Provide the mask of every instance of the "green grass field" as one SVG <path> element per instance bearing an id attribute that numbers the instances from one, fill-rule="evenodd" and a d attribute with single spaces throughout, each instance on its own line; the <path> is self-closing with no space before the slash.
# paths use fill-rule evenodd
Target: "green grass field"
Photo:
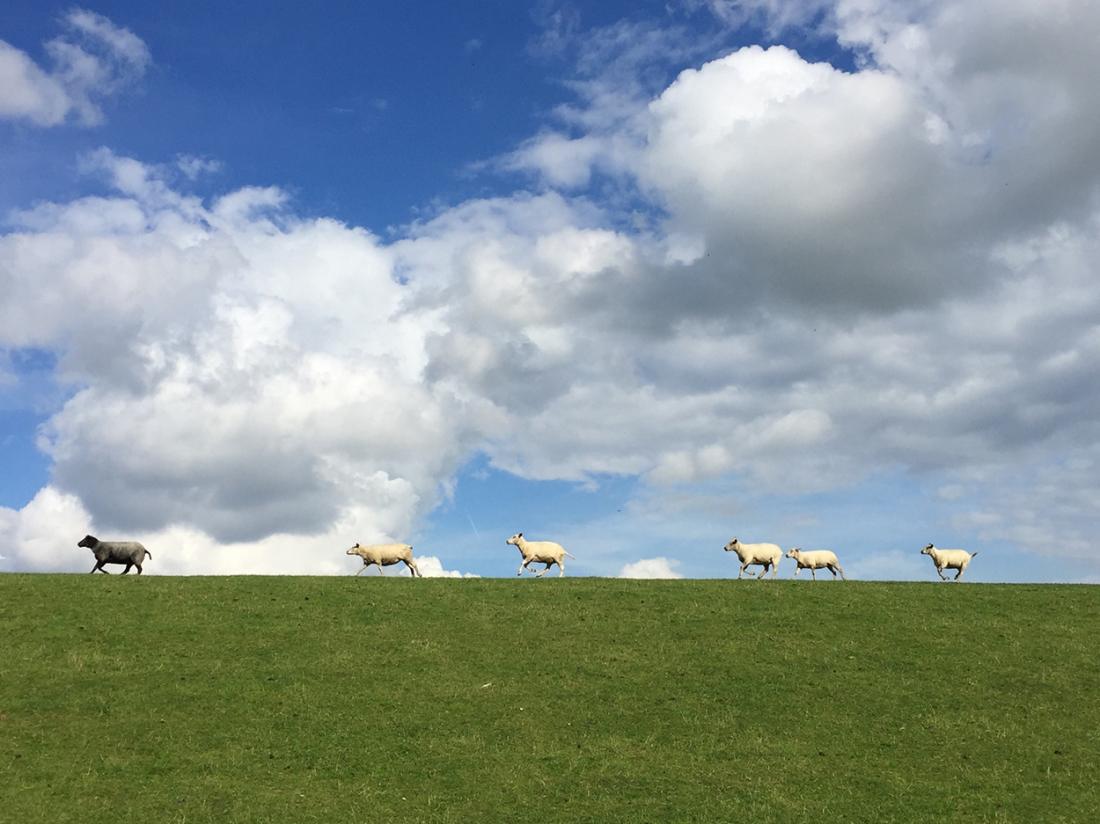
<path id="1" fill-rule="evenodd" d="M 685 821 L 1093 821 L 1100 806 L 1100 587 L 715 581 L 521 580 L 0 575 L 0 819 L 6 822 Z"/>

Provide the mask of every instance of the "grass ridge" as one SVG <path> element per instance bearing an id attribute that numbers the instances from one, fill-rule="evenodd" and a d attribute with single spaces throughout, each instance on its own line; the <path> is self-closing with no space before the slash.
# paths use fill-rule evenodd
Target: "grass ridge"
<path id="1" fill-rule="evenodd" d="M 1085 821 L 1100 804 L 1095 778 L 1100 767 L 1100 667 L 1094 642 L 1100 633 L 1100 589 L 1088 586 L 715 580 L 641 581 L 571 578 L 561 580 L 126 576 L 0 574 L 0 821 L 698 821 Z"/>

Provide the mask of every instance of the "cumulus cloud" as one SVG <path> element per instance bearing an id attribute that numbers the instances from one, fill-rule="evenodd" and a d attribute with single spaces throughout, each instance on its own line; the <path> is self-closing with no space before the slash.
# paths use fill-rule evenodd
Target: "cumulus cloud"
<path id="1" fill-rule="evenodd" d="M 569 133 L 551 131 L 526 143 L 512 158 L 513 165 L 538 170 L 549 184 L 576 188 L 599 172 L 637 183 L 669 211 L 667 230 L 699 238 L 700 258 L 692 268 L 692 288 L 679 296 L 701 308 L 765 300 L 794 302 L 820 311 L 894 311 L 951 294 L 979 290 L 998 275 L 984 257 L 989 246 L 1063 216 L 1079 220 L 1089 209 L 1097 178 L 1088 147 L 1098 138 L 1096 119 L 1081 116 L 1099 104 L 1087 42 L 1100 32 L 1100 18 L 1093 4 L 1069 1 L 1059 14 L 1045 14 L 1030 3 L 904 4 L 889 2 L 815 4 L 765 1 L 709 4 L 723 17 L 759 14 L 780 29 L 813 24 L 856 53 L 861 70 L 851 72 L 808 61 L 787 47 L 745 47 L 684 72 L 658 95 L 603 96 L 580 89 L 578 108 L 560 112 Z M 646 51 L 639 36 L 617 50 L 632 57 L 621 62 L 603 54 L 618 41 L 610 28 L 592 36 L 608 77 L 618 78 L 622 67 L 661 59 L 665 50 Z M 599 85 L 588 68 L 581 77 Z"/>
<path id="2" fill-rule="evenodd" d="M 335 524 L 369 542 L 407 532 L 417 516 L 434 506 L 439 488 L 468 450 L 463 417 L 448 414 L 449 393 L 424 383 L 424 320 L 401 314 L 402 289 L 393 276 L 392 255 L 368 233 L 327 220 L 302 221 L 278 212 L 284 196 L 275 190 L 248 189 L 230 193 L 207 206 L 173 191 L 147 166 L 107 154 L 95 158 L 121 194 L 42 206 L 19 218 L 23 229 L 1 237 L 0 283 L 10 299 L 2 304 L 3 346 L 51 348 L 61 353 L 58 374 L 76 390 L 42 431 L 41 446 L 51 456 L 57 488 L 78 495 L 96 522 L 121 530 L 154 531 L 168 526 L 193 527 L 225 543 L 257 540 L 278 533 L 323 534 Z"/>
<path id="3" fill-rule="evenodd" d="M 82 556 L 89 553 L 76 547 L 76 543 L 88 532 L 92 522 L 76 495 L 62 493 L 53 487 L 47 486 L 39 491 L 31 501 L 19 511 L 0 507 L 0 555 L 5 556 L 4 566 L 14 570 L 27 569 L 41 571 L 76 571 L 88 559 Z"/>
<path id="4" fill-rule="evenodd" d="M 457 570 L 450 570 L 444 569 L 442 561 L 437 556 L 417 556 L 416 559 L 417 566 L 422 576 L 430 578 L 436 577 L 453 578 L 478 578 L 478 575 L 471 573 L 463 573 Z"/>
<path id="5" fill-rule="evenodd" d="M 621 578 L 644 579 L 677 579 L 684 577 L 674 570 L 680 562 L 663 557 L 655 558 L 644 559 L 624 565 L 620 571 L 617 577 Z"/>
<path id="6" fill-rule="evenodd" d="M 530 138 L 500 160 L 499 166 L 507 170 L 533 172 L 552 187 L 577 188 L 589 184 L 595 171 L 618 176 L 620 180 L 630 176 L 646 127 L 645 109 L 650 99 L 665 86 L 669 66 L 693 63 L 718 49 L 721 39 L 718 35 L 704 36 L 679 26 L 658 25 L 644 20 L 624 20 L 584 33 L 578 28 L 579 18 L 568 14 L 552 15 L 540 44 L 553 43 L 553 48 L 535 48 L 539 54 L 571 57 L 574 75 L 566 84 L 577 100 L 556 105 L 551 115 L 555 125 Z"/>
<path id="7" fill-rule="evenodd" d="M 675 231 L 704 238 L 706 256 L 694 263 L 698 307 L 742 301 L 788 301 L 811 306 L 819 313 L 841 308 L 888 310 L 939 299 L 946 291 L 973 288 L 972 279 L 958 278 L 958 265 L 973 264 L 955 213 L 971 206 L 956 183 L 970 172 L 930 140 L 925 126 L 929 113 L 913 90 L 892 73 L 868 69 L 851 75 L 821 63 L 808 63 L 792 50 L 779 46 L 766 49 L 751 46 L 683 74 L 649 107 L 650 125 L 639 166 L 639 179 L 667 205 Z M 959 249 L 950 267 L 942 249 Z"/>
<path id="8" fill-rule="evenodd" d="M 360 561 L 344 555 L 353 535 L 372 534 L 380 520 L 377 507 L 352 508 L 327 528 L 308 535 L 276 533 L 251 541 L 232 542 L 214 539 L 208 531 L 183 524 L 147 529 L 131 529 L 120 535 L 105 524 L 102 529 L 77 496 L 49 485 L 41 490 L 23 509 L 15 510 L 0 507 L 0 549 L 6 569 L 63 572 L 88 572 L 93 562 L 89 551 L 75 544 L 86 533 L 105 539 L 140 540 L 152 554 L 143 574 L 289 574 L 312 575 L 354 574 Z"/>
<path id="9" fill-rule="evenodd" d="M 818 21 L 861 55 L 854 72 L 810 61 L 788 47 L 746 47 L 697 64 L 654 93 L 641 81 L 622 96 L 606 78 L 644 65 L 636 50 L 619 62 L 608 55 L 631 39 L 608 31 L 584 59 L 578 106 L 558 113 L 563 130 L 534 137 L 504 162 L 543 171 L 539 191 L 464 202 L 404 229 L 392 243 L 335 221 L 297 216 L 285 191 L 248 186 L 206 202 L 182 192 L 175 171 L 99 151 L 83 167 L 110 183 L 110 194 L 28 208 L 0 241 L 0 346 L 49 348 L 72 392 L 41 432 L 57 495 L 75 496 L 89 521 L 183 545 L 178 569 L 302 568 L 351 542 L 406 538 L 473 451 L 516 475 L 597 485 L 606 474 L 641 476 L 648 494 L 690 495 L 694 484 L 735 476 L 761 496 L 836 490 L 881 470 L 926 477 L 956 505 L 982 515 L 957 522 L 957 529 L 1054 555 L 1088 557 L 1100 481 L 1097 364 L 1100 320 L 1095 264 L 1100 258 L 1100 175 L 1085 148 L 1096 143 L 1095 84 L 1084 80 L 1092 53 L 995 48 L 1031 20 L 1021 5 L 982 29 L 977 12 L 871 3 L 839 5 Z M 1074 15 L 1032 21 L 1048 43 L 1060 25 L 1073 43 L 1096 22 L 1095 11 L 1074 5 Z M 638 220 L 596 193 L 607 177 L 625 186 L 647 207 Z M 862 577 L 888 577 L 891 563 L 907 574 L 909 561 L 887 554 Z"/>
<path id="10" fill-rule="evenodd" d="M 1095 67 L 1089 48 L 1051 48 L 1060 31 L 1073 43 L 1094 36 L 1098 15 L 1091 4 L 1070 3 L 1057 15 L 1040 14 L 1029 4 L 948 10 L 947 5 L 769 3 L 745 4 L 780 29 L 813 22 L 859 54 L 857 72 L 808 61 L 788 47 L 746 47 L 686 71 L 650 101 L 635 92 L 602 96 L 618 86 L 582 68 L 577 107 L 558 110 L 566 130 L 536 136 L 508 158 L 513 167 L 538 170 L 545 185 L 573 192 L 605 174 L 632 183 L 666 209 L 659 232 L 607 233 L 599 216 L 575 214 L 572 239 L 549 266 L 533 252 L 561 223 L 536 234 L 499 216 L 474 233 L 493 240 L 452 268 L 463 286 L 446 306 L 445 352 L 474 347 L 476 359 L 434 358 L 433 370 L 465 386 L 484 380 L 482 396 L 505 408 L 522 396 L 525 413 L 490 442 L 497 465 L 531 477 L 581 478 L 600 472 L 644 473 L 653 483 L 689 483 L 728 473 L 749 474 L 773 490 L 829 489 L 849 483 L 876 466 L 981 478 L 968 492 L 1017 513 L 998 534 L 1036 546 L 1058 544 L 1020 518 L 1041 522 L 1042 507 L 1007 505 L 1008 478 L 1051 478 L 1095 436 L 1091 415 L 1095 383 L 1076 370 L 1089 363 L 1098 310 L 1088 249 L 1097 244 L 1097 172 L 1083 148 L 1095 137 L 1096 89 L 1083 62 Z M 1067 552 L 1087 534 L 1096 466 L 1089 460 L 1075 475 L 1084 495 L 1061 495 Z M 604 29 L 586 55 L 601 55 L 612 79 L 643 50 L 631 47 L 623 61 L 606 58 L 618 32 Z M 608 253 L 579 279 L 568 258 L 597 237 Z M 427 225 L 415 242 L 440 244 L 455 226 Z M 494 294 L 463 273 L 468 264 L 493 281 Z M 469 338 L 466 331 L 492 325 L 501 339 Z M 1033 26 L 1041 33 L 1037 43 L 1022 34 Z M 1021 51 L 992 45 L 1027 41 Z M 539 391 L 516 395 L 516 382 Z"/>
<path id="11" fill-rule="evenodd" d="M 140 79 L 152 61 L 149 50 L 140 38 L 101 15 L 75 7 L 62 18 L 66 33 L 47 42 L 44 47 L 51 65 L 44 69 L 24 52 L 0 40 L 0 118 L 26 120 L 38 126 L 57 126 L 72 116 L 80 123 L 89 126 L 101 123 L 104 117 L 100 102 Z"/>
<path id="12" fill-rule="evenodd" d="M 181 525 L 125 532 L 125 540 L 140 540 L 152 554 L 143 574 L 249 574 L 253 575 L 276 574 L 322 575 L 355 574 L 361 567 L 359 559 L 346 556 L 345 551 L 355 535 L 370 534 L 378 520 L 378 509 L 363 508 L 345 513 L 342 518 L 310 535 L 278 533 L 250 541 L 230 542 L 217 540 L 204 530 Z M 78 496 L 63 492 L 51 485 L 43 488 L 20 511 L 0 507 L 0 569 L 63 572 L 89 572 L 93 563 L 90 551 L 75 545 L 87 533 L 107 540 L 120 538 L 115 533 L 101 530 Z M 474 578 L 479 576 L 445 568 L 437 556 L 417 556 L 417 563 L 423 577 Z"/>

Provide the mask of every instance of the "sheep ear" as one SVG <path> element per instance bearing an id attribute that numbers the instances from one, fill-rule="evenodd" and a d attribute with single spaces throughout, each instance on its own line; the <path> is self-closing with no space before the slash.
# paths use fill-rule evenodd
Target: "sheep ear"
<path id="1" fill-rule="evenodd" d="M 517 537 L 523 537 L 523 533 L 522 532 L 518 532 L 520 533 L 517 533 Z"/>

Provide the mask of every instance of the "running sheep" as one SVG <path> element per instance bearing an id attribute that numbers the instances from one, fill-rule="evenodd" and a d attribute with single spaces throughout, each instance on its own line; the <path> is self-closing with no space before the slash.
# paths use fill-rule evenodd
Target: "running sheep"
<path id="1" fill-rule="evenodd" d="M 759 565 L 764 567 L 757 578 L 762 579 L 771 567 L 773 579 L 777 576 L 778 564 L 782 556 L 782 552 L 779 546 L 771 543 L 758 543 L 746 544 L 741 542 L 735 537 L 723 548 L 728 552 L 735 552 L 741 562 L 738 579 L 740 579 L 748 566 Z"/>
<path id="2" fill-rule="evenodd" d="M 559 568 L 559 577 L 564 576 L 564 556 L 576 559 L 558 543 L 547 541 L 536 541 L 530 542 L 525 539 L 521 531 L 508 539 L 505 544 L 514 545 L 521 553 L 522 561 L 516 575 L 521 575 L 531 562 L 546 564 L 544 569 L 537 573 L 537 577 L 542 577 L 556 563 Z"/>
<path id="3" fill-rule="evenodd" d="M 95 557 L 96 562 L 91 571 L 93 575 L 97 570 L 106 574 L 110 573 L 102 567 L 107 563 L 116 564 L 126 564 L 125 568 L 121 574 L 127 574 L 132 566 L 136 567 L 138 575 L 142 574 L 142 565 L 146 556 L 152 558 L 151 554 L 141 543 L 135 542 L 101 541 L 93 536 L 87 534 L 76 546 L 91 549 Z"/>
<path id="4" fill-rule="evenodd" d="M 412 554 L 412 546 L 400 543 L 362 546 L 358 543 L 346 551 L 346 555 L 355 555 L 361 558 L 363 562 L 363 567 L 357 571 L 356 576 L 367 570 L 373 564 L 378 566 L 380 574 L 384 576 L 383 567 L 401 562 L 408 567 L 413 577 L 422 577 Z"/>
<path id="5" fill-rule="evenodd" d="M 939 576 L 942 580 L 959 580 L 973 557 L 977 556 L 978 552 L 970 553 L 961 549 L 938 549 L 930 542 L 921 552 L 921 554 L 928 555 L 932 558 Z M 943 573 L 943 569 L 954 569 L 958 570 L 954 579 L 947 579 Z"/>
<path id="6" fill-rule="evenodd" d="M 805 551 L 795 547 L 786 553 L 786 557 L 793 558 L 796 562 L 795 578 L 797 577 L 802 568 L 810 568 L 812 577 L 816 582 L 816 568 L 827 568 L 836 579 L 838 572 L 842 580 L 847 580 L 834 552 L 826 550 Z"/>

